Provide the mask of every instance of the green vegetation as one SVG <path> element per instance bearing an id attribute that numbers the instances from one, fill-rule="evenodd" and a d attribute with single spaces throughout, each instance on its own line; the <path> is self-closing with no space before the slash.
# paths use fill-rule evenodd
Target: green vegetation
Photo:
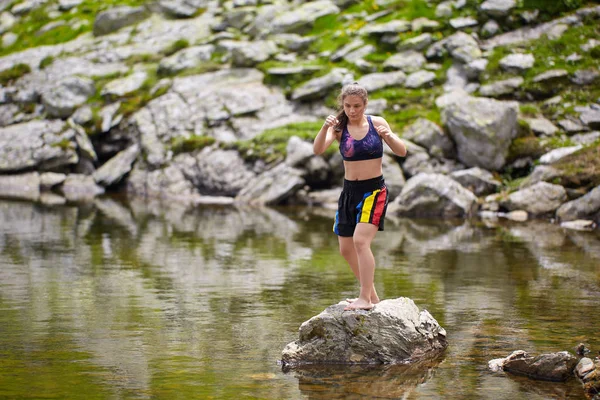
<path id="1" fill-rule="evenodd" d="M 590 188 L 600 185 L 600 142 L 595 144 L 563 158 L 552 166 L 561 171 L 563 174 L 557 183 L 567 187 L 586 187 Z"/>
<path id="2" fill-rule="evenodd" d="M 287 156 L 286 148 L 289 140 L 292 136 L 297 136 L 304 140 L 312 140 L 322 126 L 322 121 L 318 122 L 310 122 L 296 123 L 268 130 L 248 141 L 240 141 L 222 145 L 223 148 L 238 150 L 243 158 L 247 161 L 253 161 L 261 159 L 268 163 L 283 159 Z M 325 154 L 326 157 L 332 155 L 335 150 L 332 145 Z"/>
<path id="3" fill-rule="evenodd" d="M 192 135 L 192 136 L 185 138 L 181 137 L 173 139 L 171 145 L 172 151 L 176 154 L 195 151 L 211 145 L 215 143 L 215 139 L 213 137 L 207 136 Z"/>
<path id="4" fill-rule="evenodd" d="M 25 75 L 26 74 L 31 72 L 31 69 L 29 65 L 20 63 L 22 64 L 17 64 L 10 68 L 0 72 L 0 84 L 6 85 L 15 80 Z"/>
<path id="5" fill-rule="evenodd" d="M 162 52 L 165 56 L 169 56 L 181 50 L 190 46 L 190 42 L 185 39 L 179 39 L 171 44 L 169 47 Z"/>
<path id="6" fill-rule="evenodd" d="M 39 66 L 40 69 L 45 69 L 45 68 L 53 63 L 55 59 L 53 56 L 47 56 L 40 61 Z"/>

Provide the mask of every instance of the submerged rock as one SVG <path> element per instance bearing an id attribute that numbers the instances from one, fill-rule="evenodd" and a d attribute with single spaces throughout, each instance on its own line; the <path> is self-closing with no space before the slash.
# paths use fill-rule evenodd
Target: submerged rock
<path id="1" fill-rule="evenodd" d="M 402 297 L 397 299 L 385 300 L 377 304 L 369 311 L 344 311 L 345 302 L 330 306 L 318 315 L 303 323 L 299 330 L 299 340 L 289 343 L 282 352 L 282 361 L 284 365 L 323 364 L 327 363 L 346 364 L 385 364 L 408 363 L 439 354 L 447 347 L 446 332 L 427 310 L 420 311 L 411 299 Z"/>

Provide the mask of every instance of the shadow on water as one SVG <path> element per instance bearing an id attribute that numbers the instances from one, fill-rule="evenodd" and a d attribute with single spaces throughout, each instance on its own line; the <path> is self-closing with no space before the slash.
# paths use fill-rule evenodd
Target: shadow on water
<path id="1" fill-rule="evenodd" d="M 324 209 L 190 206 L 166 202 L 102 197 L 87 205 L 48 207 L 22 202 L 0 200 L 0 398 L 85 398 L 84 394 L 95 393 L 91 398 L 260 398 L 267 399 L 383 397 L 398 398 L 580 399 L 580 383 L 553 384 L 488 372 L 487 362 L 520 349 L 536 354 L 573 349 L 581 341 L 595 351 L 600 350 L 596 313 L 600 306 L 600 232 L 572 232 L 545 221 L 514 222 L 469 220 L 447 221 L 388 218 L 385 232 L 378 234 L 372 246 L 376 262 L 376 286 L 381 298 L 411 297 L 420 309 L 427 309 L 447 331 L 449 344 L 442 361 L 420 368 L 415 366 L 311 368 L 283 373 L 277 363 L 286 344 L 297 339 L 299 325 L 329 306 L 357 293 L 358 284 L 339 253 L 336 235 L 331 232 L 334 211 Z"/>

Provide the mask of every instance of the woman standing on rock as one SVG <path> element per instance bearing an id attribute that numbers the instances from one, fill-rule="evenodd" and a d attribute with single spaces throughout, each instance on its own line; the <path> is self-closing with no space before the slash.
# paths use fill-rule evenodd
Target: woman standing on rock
<path id="1" fill-rule="evenodd" d="M 316 137 L 313 144 L 314 154 L 321 154 L 337 139 L 340 144 L 339 148 L 344 161 L 345 175 L 343 190 L 340 196 L 333 230 L 338 236 L 340 252 L 350 266 L 360 284 L 360 295 L 347 306 L 345 310 L 370 309 L 380 301 L 374 286 L 375 260 L 370 245 L 378 230 L 383 230 L 385 214 L 388 202 L 388 194 L 382 174 L 383 140 L 396 155 L 404 157 L 407 151 L 405 145 L 392 131 L 386 120 L 381 117 L 364 115 L 368 99 L 367 90 L 356 83 L 343 87 L 338 98 L 340 110 L 337 116 L 329 115 Z"/>

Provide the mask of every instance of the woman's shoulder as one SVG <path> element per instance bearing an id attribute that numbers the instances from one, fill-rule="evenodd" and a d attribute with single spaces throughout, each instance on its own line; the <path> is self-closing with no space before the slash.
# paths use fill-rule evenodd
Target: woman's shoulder
<path id="1" fill-rule="evenodd" d="M 374 115 L 370 115 L 371 121 L 372 121 L 374 125 L 383 125 L 387 124 L 387 122 L 383 117 Z"/>

